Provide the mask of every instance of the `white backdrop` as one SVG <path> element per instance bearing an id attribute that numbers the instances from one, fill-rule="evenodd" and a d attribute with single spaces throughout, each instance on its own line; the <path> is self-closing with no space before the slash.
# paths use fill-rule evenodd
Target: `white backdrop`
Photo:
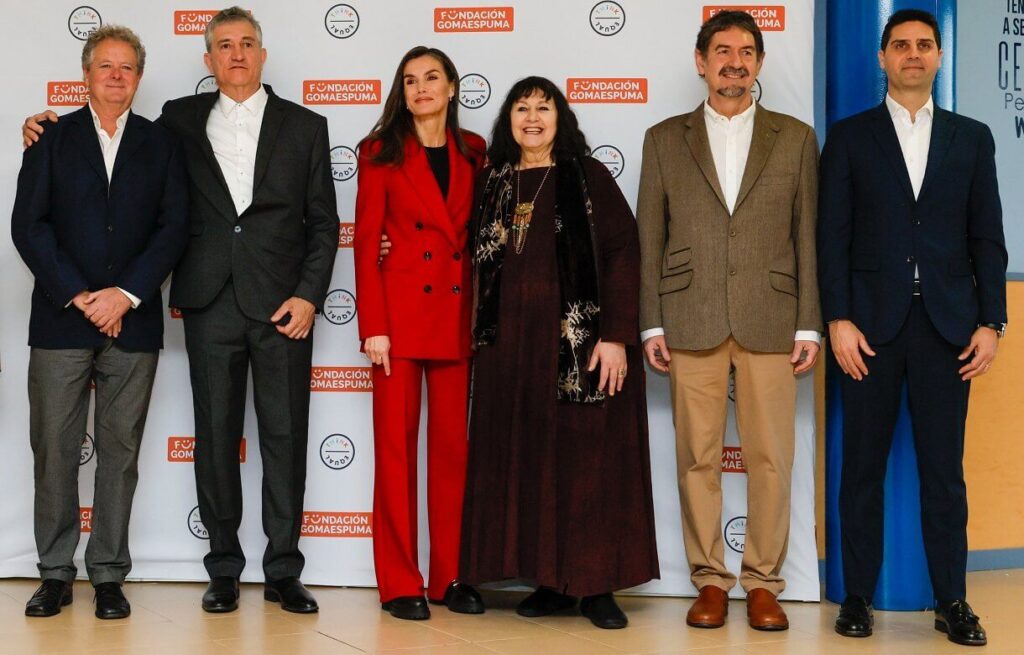
<path id="1" fill-rule="evenodd" d="M 510 0 L 482 9 L 480 0 L 370 0 L 285 2 L 254 0 L 246 4 L 261 22 L 269 55 L 263 78 L 281 97 L 310 105 L 328 117 L 342 232 L 326 315 L 317 317 L 303 551 L 308 559 L 303 580 L 315 584 L 373 586 L 371 535 L 373 448 L 367 361 L 358 353 L 351 243 L 355 189 L 353 148 L 375 122 L 399 57 L 413 44 L 441 47 L 453 58 L 463 77 L 459 95 L 463 126 L 487 136 L 503 94 L 515 80 L 530 73 L 548 76 L 566 89 L 597 157 L 612 169 L 628 200 L 635 202 L 644 129 L 662 119 L 693 109 L 705 97 L 704 85 L 694 71 L 692 48 L 701 21 L 714 9 L 694 0 L 559 0 Z M 19 126 L 25 116 L 50 106 L 62 114 L 85 101 L 79 86 L 81 37 L 99 23 L 122 23 L 137 30 L 148 50 L 147 66 L 135 104 L 136 113 L 155 119 L 164 100 L 213 88 L 203 63 L 202 26 L 212 12 L 195 10 L 201 3 L 167 0 L 134 3 L 127 0 L 50 0 L 43 11 L 34 3 L 6 3 L 0 33 L 7 89 L 0 113 L 0 222 L 6 235 L 20 161 Z M 192 410 L 181 322 L 168 313 L 165 342 L 140 458 L 140 478 L 131 527 L 132 579 L 206 580 L 201 560 L 208 546 L 196 503 L 191 455 Z M 32 458 L 29 446 L 26 385 L 28 309 L 32 278 L 7 237 L 0 239 L 0 274 L 5 312 L 0 312 L 0 409 L 3 419 L 0 429 L 0 576 L 34 576 L 36 558 L 32 533 Z M 765 31 L 767 58 L 756 92 L 766 106 L 812 122 L 813 0 L 780 0 L 755 12 Z M 682 546 L 667 379 L 649 373 L 649 403 L 655 500 L 662 578 L 635 590 L 653 594 L 693 594 Z M 784 599 L 819 599 L 813 508 L 814 416 L 811 379 L 800 382 L 791 540 L 784 574 L 789 583 Z M 246 502 L 241 531 L 248 562 L 243 581 L 261 581 L 260 462 L 250 398 L 243 475 Z M 743 544 L 746 475 L 726 471 L 724 523 L 729 566 L 738 573 Z M 80 481 L 84 544 L 87 534 L 95 460 L 90 436 L 84 437 Z M 730 413 L 728 446 L 739 446 Z M 426 524 L 421 529 L 421 551 L 426 549 Z"/>

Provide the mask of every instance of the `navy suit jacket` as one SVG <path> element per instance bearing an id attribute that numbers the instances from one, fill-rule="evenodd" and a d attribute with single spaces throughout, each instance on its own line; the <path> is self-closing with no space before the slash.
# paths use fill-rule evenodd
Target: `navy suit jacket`
<path id="1" fill-rule="evenodd" d="M 119 287 L 142 299 L 139 307 L 126 313 L 117 345 L 127 351 L 155 351 L 162 347 L 163 315 L 160 287 L 180 257 L 188 238 L 188 193 L 184 161 L 178 142 L 169 131 L 135 114 L 129 113 L 109 185 L 101 148 L 88 106 L 62 117 L 56 125 L 47 123 L 39 143 L 24 152 L 11 223 L 13 242 L 35 277 L 29 332 L 29 346 L 51 349 L 97 348 L 107 339 L 76 307 L 67 305 L 80 291 Z"/>
<path id="2" fill-rule="evenodd" d="M 1006 254 L 991 132 L 985 124 L 935 107 L 926 172 L 916 201 L 894 126 L 885 103 L 832 125 L 821 158 L 818 239 L 818 272 L 824 320 L 849 319 L 863 332 L 869 344 L 889 342 L 896 336 L 910 311 L 915 265 L 919 267 L 923 301 L 929 317 L 940 334 L 953 345 L 965 346 L 979 323 L 1006 323 Z"/>

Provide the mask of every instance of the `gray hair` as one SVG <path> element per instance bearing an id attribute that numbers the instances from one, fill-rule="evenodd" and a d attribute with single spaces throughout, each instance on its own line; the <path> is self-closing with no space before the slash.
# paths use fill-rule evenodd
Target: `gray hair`
<path id="1" fill-rule="evenodd" d="M 145 64 L 146 51 L 139 38 L 132 30 L 124 26 L 111 24 L 102 26 L 90 33 L 86 40 L 82 50 L 81 61 L 83 69 L 88 70 L 93 62 L 95 48 L 103 41 L 109 39 L 120 41 L 126 43 L 134 49 L 137 60 L 137 66 L 139 74 L 143 72 Z"/>
<path id="2" fill-rule="evenodd" d="M 208 52 L 212 52 L 214 31 L 219 25 L 230 22 L 239 21 L 243 21 L 249 23 L 256 31 L 258 43 L 262 47 L 263 39 L 262 30 L 259 22 L 254 19 L 250 11 L 244 9 L 238 6 L 233 6 L 222 10 L 218 13 L 207 23 L 204 34 L 206 48 Z"/>

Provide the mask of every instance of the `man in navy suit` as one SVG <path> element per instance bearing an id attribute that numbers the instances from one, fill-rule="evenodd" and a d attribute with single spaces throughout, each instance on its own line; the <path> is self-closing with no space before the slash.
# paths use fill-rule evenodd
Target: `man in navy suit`
<path id="1" fill-rule="evenodd" d="M 137 460 L 163 335 L 163 312 L 160 288 L 184 250 L 188 237 L 188 204 L 185 162 L 177 140 L 165 129 L 131 112 L 130 108 L 145 66 L 145 51 L 135 33 L 121 26 L 104 26 L 91 34 L 82 51 L 83 74 L 90 94 L 89 104 L 46 129 L 37 145 L 24 153 L 11 224 L 14 243 L 35 278 L 29 331 L 30 359 L 28 375 L 31 441 L 35 465 L 35 532 L 42 583 L 25 608 L 27 616 L 52 616 L 72 601 L 72 584 L 76 575 L 73 559 L 80 533 L 78 483 L 80 450 L 87 423 L 90 381 L 95 379 L 94 436 L 97 454 L 92 532 L 85 555 L 86 569 L 96 592 L 96 616 L 103 619 L 126 618 L 131 608 L 120 587 L 132 566 L 128 546 L 128 525 L 137 478 Z"/>
<path id="2" fill-rule="evenodd" d="M 872 633 L 871 601 L 882 559 L 883 484 L 903 383 L 907 384 L 920 479 L 922 526 L 930 576 L 937 602 L 935 627 L 960 645 L 984 645 L 987 635 L 966 601 L 967 507 L 962 461 L 970 379 L 989 371 L 1006 323 L 1005 274 L 1007 263 L 991 133 L 985 125 L 934 106 L 930 93 L 942 56 L 940 36 L 935 16 L 918 9 L 894 12 L 884 29 L 878 59 L 888 78 L 888 92 L 883 104 L 833 125 L 822 154 L 818 240 L 818 268 L 823 310 L 833 353 L 843 372 L 844 451 L 840 501 L 844 576 L 847 592 L 835 628 L 842 636 L 865 637 Z"/>

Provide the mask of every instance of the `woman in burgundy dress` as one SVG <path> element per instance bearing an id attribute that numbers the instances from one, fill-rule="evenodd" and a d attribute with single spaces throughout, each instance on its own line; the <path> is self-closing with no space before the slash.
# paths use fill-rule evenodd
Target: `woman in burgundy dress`
<path id="1" fill-rule="evenodd" d="M 474 337 L 477 345 L 463 529 L 460 578 L 470 584 L 507 579 L 532 579 L 539 587 L 516 608 L 523 616 L 541 616 L 574 607 L 581 596 L 580 611 L 601 628 L 624 628 L 627 620 L 611 593 L 659 577 L 651 490 L 644 371 L 638 340 L 639 250 L 636 223 L 628 205 L 606 167 L 592 158 L 575 117 L 559 89 L 547 79 L 530 76 L 513 86 L 499 113 L 488 152 L 491 165 L 480 174 L 473 228 L 476 306 Z"/>

